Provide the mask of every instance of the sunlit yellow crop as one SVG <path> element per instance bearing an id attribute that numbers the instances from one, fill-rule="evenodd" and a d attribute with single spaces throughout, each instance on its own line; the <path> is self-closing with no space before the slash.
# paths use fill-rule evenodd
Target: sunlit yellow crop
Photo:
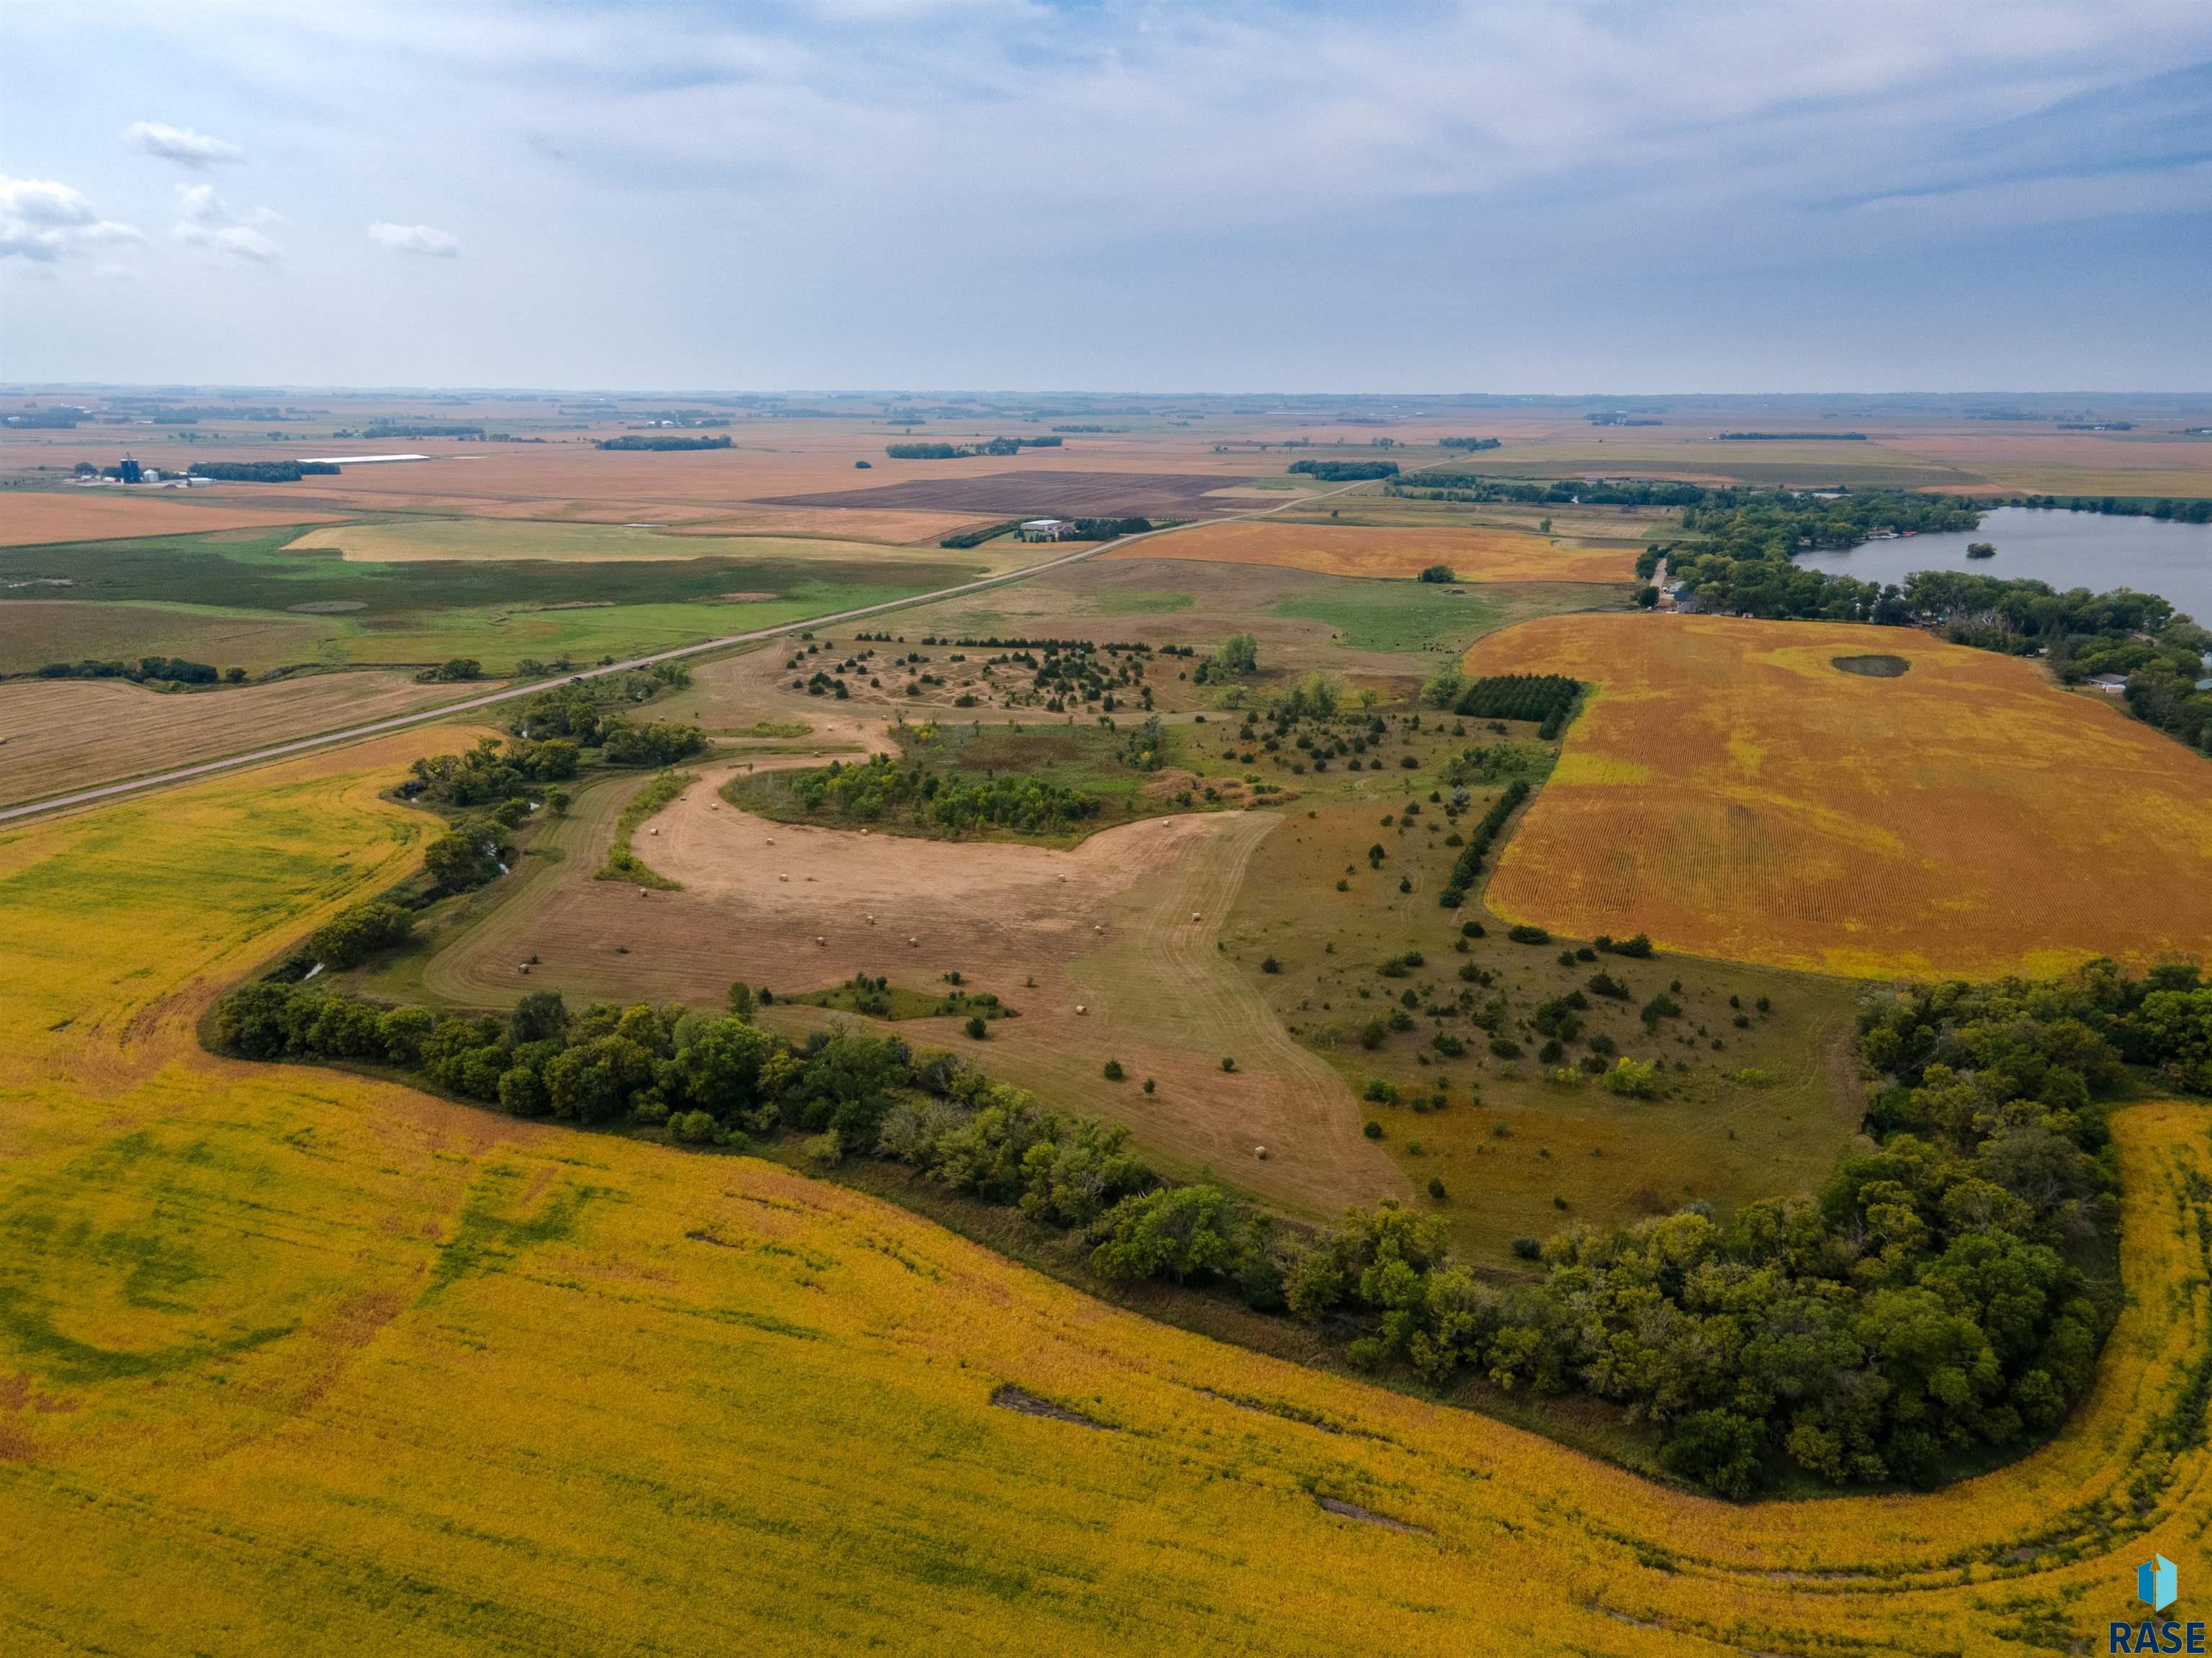
<path id="1" fill-rule="evenodd" d="M 2211 1113 L 2166 1102 L 2118 1112 L 2130 1298 L 2091 1397 L 2058 1440 L 2011 1469 L 1940 1494 L 1737 1508 L 1668 1491 L 1492 1421 L 1211 1343 L 1107 1308 L 890 1206 L 763 1163 L 529 1125 L 326 1070 L 233 1065 L 198 1048 L 192 1022 L 225 982 L 410 864 L 427 820 L 374 795 L 435 732 L 0 835 L 0 1625 L 9 1652 L 303 1654 L 1408 1652 L 1648 1655 L 2062 1651 L 2129 1612 L 2136 1561 L 2157 1550 L 2179 1563 L 2184 1587 L 2209 1581 L 2204 1397 Z M 1097 1419 L 1099 1430 L 993 1407 L 1007 1382 Z M 1420 1529 L 1400 1531 L 1323 1511 L 1325 1496 Z"/>
<path id="2" fill-rule="evenodd" d="M 2212 763 L 2091 696 L 2061 691 L 2034 662 L 1947 643 L 1914 629 L 1615 613 L 1549 616 L 1486 637 L 1468 653 L 1468 673 L 1562 673 L 1598 688 L 1567 736 L 1561 763 L 1499 858 L 1486 900 L 1498 914 L 1578 938 L 1646 932 L 1659 945 L 1717 957 L 1850 975 L 2057 974 L 2103 954 L 2142 967 L 2166 954 L 2212 954 Z M 1889 678 L 1839 671 L 1837 659 L 1893 658 L 1905 671 Z"/>

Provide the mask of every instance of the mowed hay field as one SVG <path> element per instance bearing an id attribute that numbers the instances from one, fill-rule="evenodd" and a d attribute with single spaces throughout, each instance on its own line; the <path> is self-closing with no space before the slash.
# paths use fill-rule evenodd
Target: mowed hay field
<path id="1" fill-rule="evenodd" d="M 1635 553 L 1627 550 L 1559 548 L 1545 537 L 1492 529 L 1431 526 L 1382 528 L 1257 522 L 1200 525 L 1107 554 L 1106 559 L 1158 558 L 1277 566 L 1328 575 L 1408 579 L 1435 565 L 1449 566 L 1458 581 L 1626 583 L 1634 578 Z"/>
<path id="2" fill-rule="evenodd" d="M 153 772 L 428 707 L 460 695 L 453 686 L 419 684 L 410 675 L 371 672 L 322 675 L 188 695 L 165 695 L 120 680 L 20 680 L 0 684 L 0 806 Z M 493 687 L 482 683 L 467 689 L 474 695 Z"/>
<path id="3" fill-rule="evenodd" d="M 2055 688 L 2033 662 L 1941 642 L 1914 629 L 1688 616 L 1588 615 L 1545 618 L 1480 641 L 1465 658 L 1468 673 L 1562 673 L 1598 683 L 1597 695 L 1571 731 L 1559 766 L 1498 861 L 1486 901 L 1499 914 L 1577 937 L 1646 932 L 1662 947 L 1741 961 L 1858 976 L 2059 972 L 2100 954 L 2142 965 L 2169 952 L 2201 956 L 2212 950 L 2212 764 L 2108 706 Z M 1877 678 L 1838 671 L 1835 658 L 1893 655 L 1911 665 L 1899 677 Z"/>
<path id="4" fill-rule="evenodd" d="M 901 1023 L 909 1042 L 950 1048 L 1067 1108 L 1130 1123 L 1150 1158 L 1180 1174 L 1212 1169 L 1280 1206 L 1319 1219 L 1413 1189 L 1381 1150 L 1360 1136 L 1360 1112 L 1340 1078 L 1292 1040 L 1215 942 L 1255 850 L 1283 821 L 1273 814 L 1225 812 L 1149 818 L 1101 830 L 1069 851 L 1019 844 L 956 843 L 772 822 L 717 799 L 732 766 L 702 766 L 696 782 L 633 838 L 635 854 L 681 890 L 643 895 L 630 883 L 598 880 L 618 808 L 644 781 L 620 780 L 583 791 L 568 821 L 547 826 L 559 862 L 529 857 L 510 896 L 473 899 L 445 947 L 420 964 L 403 955 L 378 992 L 416 983 L 448 1005 L 504 1006 L 550 983 L 587 997 L 715 1005 L 736 980 L 784 994 L 829 988 L 862 971 L 915 990 L 939 992 L 951 973 L 969 989 L 996 993 L 1021 1016 L 994 1023 L 988 1043 L 969 1042 L 957 1017 Z M 1131 1080 L 1110 1084 L 1100 1074 L 1107 1059 L 1120 1060 Z M 828 726 L 805 740 L 817 747 L 844 734 Z M 817 764 L 809 755 L 756 763 Z"/>
<path id="5" fill-rule="evenodd" d="M 11 1653 L 696 1653 L 1482 1650 L 1537 1654 L 2017 1653 L 2024 1631 L 2065 1649 L 2131 1614 L 2135 1561 L 2161 1552 L 2192 1582 L 2209 1565 L 2202 1369 L 2208 1358 L 2205 1112 L 2159 1102 L 2115 1112 L 2130 1296 L 2089 1397 L 2056 1442 L 2009 1469 L 1938 1493 L 1738 1508 L 1666 1491 L 1496 1423 L 1160 1327 L 1022 1270 L 896 1208 L 753 1161 L 528 1124 L 332 1071 L 221 1062 L 197 1048 L 191 1023 L 220 985 L 410 864 L 431 820 L 374 798 L 396 763 L 459 735 L 444 731 L 1 835 L 0 1011 L 0 1617 Z M 1097 1427 L 994 1407 L 1005 1383 L 1059 1403 Z"/>
<path id="6" fill-rule="evenodd" d="M 298 507 L 258 507 L 234 501 L 206 499 L 221 489 L 219 486 L 192 492 L 144 489 L 10 490 L 0 495 L 0 547 L 179 534 L 330 521 L 331 513 Z"/>

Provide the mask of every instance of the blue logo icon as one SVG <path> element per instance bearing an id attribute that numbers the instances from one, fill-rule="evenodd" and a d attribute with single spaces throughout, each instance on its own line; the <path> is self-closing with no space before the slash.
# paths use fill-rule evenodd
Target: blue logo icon
<path id="1" fill-rule="evenodd" d="M 2138 1599 L 2156 1611 L 2162 1612 L 2178 1599 L 2178 1569 L 2175 1564 L 2160 1553 L 2151 1560 L 2142 1563 L 2137 1568 Z"/>

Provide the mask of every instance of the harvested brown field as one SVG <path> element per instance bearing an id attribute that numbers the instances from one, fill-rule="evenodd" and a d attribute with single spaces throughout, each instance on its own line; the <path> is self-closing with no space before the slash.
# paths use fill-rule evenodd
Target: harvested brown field
<path id="1" fill-rule="evenodd" d="M 329 629 L 303 615 L 282 616 L 157 604 L 120 604 L 58 599 L 10 602 L 0 595 L 0 673 L 27 673 L 49 662 L 134 658 L 148 654 L 179 656 L 222 667 L 238 665 L 252 671 L 314 660 Z"/>
<path id="2" fill-rule="evenodd" d="M 1148 1152 L 1187 1172 L 1209 1168 L 1301 1213 L 1320 1216 L 1408 1188 L 1385 1154 L 1360 1137 L 1360 1114 L 1348 1089 L 1324 1063 L 1297 1045 L 1215 944 L 1254 849 L 1283 821 L 1271 814 L 1228 813 L 1158 817 L 1097 833 L 1070 852 L 1006 844 L 955 844 L 769 823 L 718 801 L 714 792 L 732 768 L 712 768 L 633 841 L 641 858 L 683 890 L 641 896 L 633 885 L 593 880 L 628 783 L 587 792 L 562 832 L 562 861 L 532 869 L 523 886 L 428 961 L 422 983 L 438 997 L 472 1005 L 505 1005 L 542 982 L 579 994 L 717 1003 L 734 980 L 795 992 L 830 987 L 862 970 L 926 990 L 957 970 L 968 987 L 995 992 L 1018 1011 L 974 1054 L 999 1075 L 1046 1093 L 1059 1108 L 1097 1112 L 1134 1127 Z M 900 1030 L 914 1041 L 974 1048 L 952 1019 L 908 1021 Z M 1106 1059 L 1120 1060 L 1131 1080 L 1109 1084 L 1099 1073 Z M 526 981 L 515 964 L 538 957 Z"/>
<path id="3" fill-rule="evenodd" d="M 454 700 L 455 687 L 418 684 L 409 676 L 385 671 L 313 675 L 271 683 L 167 695 L 120 680 L 19 680 L 0 684 L 0 805 L 9 805 L 151 773 Z"/>
<path id="4" fill-rule="evenodd" d="M 1025 470 L 981 476 L 913 478 L 901 483 L 821 494 L 761 498 L 760 504 L 808 507 L 921 510 L 1023 514 L 1181 517 L 1249 507 L 1249 501 L 1208 498 L 1234 481 L 1222 477 L 1176 473 L 1127 473 Z"/>
<path id="5" fill-rule="evenodd" d="M 1447 565 L 1458 580 L 1472 583 L 1546 581 L 1620 583 L 1634 579 L 1635 553 L 1623 549 L 1581 550 L 1554 545 L 1547 537 L 1477 528 L 1424 527 L 1377 528 L 1266 522 L 1240 522 L 1201 525 L 1159 542 L 1141 543 L 1104 555 L 1109 560 L 1162 557 L 1197 562 L 1267 565 L 1351 577 L 1412 579 L 1432 566 Z"/>
<path id="6" fill-rule="evenodd" d="M 242 505 L 234 500 L 210 499 L 221 486 L 197 490 L 104 490 L 73 488 L 63 490 L 9 491 L 0 496 L 0 546 L 23 546 L 241 529 L 272 528 L 289 523 L 331 522 L 331 513 L 280 504 L 265 508 Z"/>
<path id="7" fill-rule="evenodd" d="M 286 551 L 338 550 L 346 562 L 401 563 L 458 561 L 614 563 L 733 557 L 781 562 L 826 559 L 873 562 L 901 556 L 880 543 L 765 536 L 708 539 L 670 535 L 659 526 L 471 518 L 408 517 L 381 521 L 319 526 L 288 545 Z M 933 544 L 927 552 L 932 561 L 943 556 Z"/>
<path id="8" fill-rule="evenodd" d="M 1907 629 L 1661 616 L 1575 615 L 1537 621 L 1482 640 L 1465 659 L 1470 673 L 1557 672 L 1597 683 L 1598 695 L 1570 732 L 1560 763 L 1500 859 L 1486 901 L 1498 914 L 1576 937 L 1646 932 L 1663 947 L 1728 959 L 1860 976 L 2057 972 L 2102 954 L 2141 966 L 2166 953 L 2212 954 L 2212 764 L 2099 701 L 2059 690 L 2033 662 L 1951 645 Z M 1908 671 L 1884 678 L 1838 670 L 1837 658 L 1900 657 Z"/>

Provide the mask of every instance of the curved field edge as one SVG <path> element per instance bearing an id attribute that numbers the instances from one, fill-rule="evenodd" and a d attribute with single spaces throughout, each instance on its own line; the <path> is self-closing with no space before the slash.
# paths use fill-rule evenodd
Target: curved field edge
<path id="1" fill-rule="evenodd" d="M 2162 1552 L 2193 1577 L 2206 1566 L 2206 1389 L 2212 1369 L 2212 1112 L 2171 1102 L 2118 1110 L 2128 1302 L 2087 1398 L 2054 1442 L 2008 1469 L 1934 1494 L 1734 1507 L 1656 1486 L 1492 1421 L 1161 1327 L 1027 1272 L 890 1206 L 749 1159 L 698 1155 L 521 1123 L 337 1072 L 228 1063 L 198 1049 L 191 1023 L 226 981 L 414 860 L 427 819 L 375 799 L 378 783 L 433 732 L 0 835 L 0 926 L 35 948 L 0 957 L 0 1611 L 18 1650 L 583 1652 L 629 1646 L 784 1651 L 874 1644 L 906 1651 L 1185 1650 L 1194 1640 L 1283 1653 L 1433 1645 L 1440 1631 L 1516 1652 L 2007 1652 L 2085 1641 L 2130 1608 L 2136 1560 Z M 993 1406 L 1006 1384 L 1106 1429 Z"/>

